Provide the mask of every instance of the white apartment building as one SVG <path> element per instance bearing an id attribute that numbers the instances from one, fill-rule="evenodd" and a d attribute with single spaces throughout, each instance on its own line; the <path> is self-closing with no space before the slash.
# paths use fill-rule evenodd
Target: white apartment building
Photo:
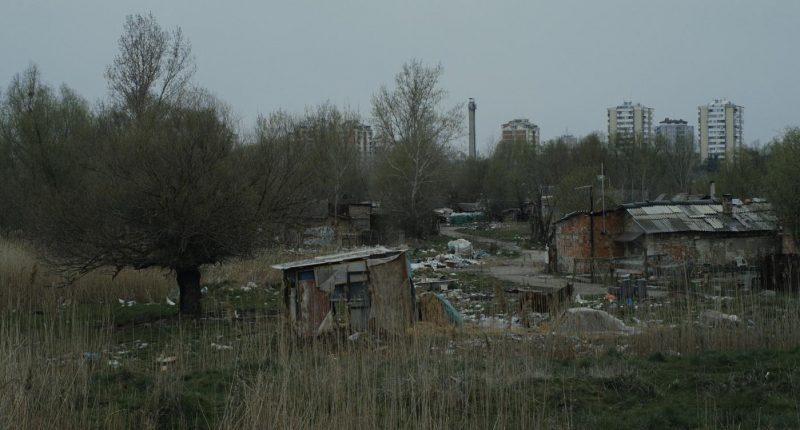
<path id="1" fill-rule="evenodd" d="M 718 99 L 709 104 L 698 107 L 698 130 L 701 161 L 705 161 L 710 158 L 723 159 L 733 157 L 735 150 L 743 144 L 743 108 L 725 100 Z"/>
<path id="2" fill-rule="evenodd" d="M 535 145 L 539 145 L 540 135 L 539 127 L 535 124 L 531 123 L 529 119 L 515 119 L 501 125 L 501 139 L 504 141 L 524 141 Z"/>
<path id="3" fill-rule="evenodd" d="M 611 107 L 607 109 L 608 115 L 608 135 L 610 140 L 613 141 L 617 138 L 641 139 L 646 142 L 650 140 L 653 133 L 652 122 L 654 110 L 638 103 L 634 104 L 631 102 L 623 102 L 623 104 L 615 107 Z"/>
<path id="4" fill-rule="evenodd" d="M 372 129 L 369 125 L 363 124 L 359 124 L 352 127 L 352 133 L 350 138 L 352 143 L 356 146 L 361 157 L 365 161 L 371 160 L 375 154 L 376 147 L 376 143 L 373 137 Z"/>

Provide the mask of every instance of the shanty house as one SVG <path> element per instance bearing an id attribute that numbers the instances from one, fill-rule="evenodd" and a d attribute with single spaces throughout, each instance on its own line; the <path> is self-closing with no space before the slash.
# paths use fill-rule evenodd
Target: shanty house
<path id="1" fill-rule="evenodd" d="M 574 213 L 566 216 L 557 222 L 555 239 L 558 271 L 570 272 L 576 259 L 601 258 L 631 258 L 645 260 L 655 257 L 672 261 L 687 261 L 717 265 L 729 264 L 735 260 L 754 261 L 763 256 L 780 252 L 780 240 L 776 215 L 770 204 L 760 199 L 745 202 L 725 196 L 722 200 L 712 199 L 689 201 L 660 201 L 626 204 L 605 213 Z M 590 230 L 589 223 L 594 223 L 594 230 Z"/>
<path id="2" fill-rule="evenodd" d="M 410 280 L 405 251 L 376 247 L 274 265 L 270 267 L 282 271 L 285 304 L 289 321 L 297 334 L 315 336 L 321 333 L 343 327 L 355 331 L 375 329 L 398 333 L 413 323 L 415 314 L 415 301 L 413 287 Z"/>

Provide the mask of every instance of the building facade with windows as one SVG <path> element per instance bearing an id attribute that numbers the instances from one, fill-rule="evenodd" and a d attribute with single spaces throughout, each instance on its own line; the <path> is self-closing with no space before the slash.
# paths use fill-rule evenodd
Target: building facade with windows
<path id="1" fill-rule="evenodd" d="M 698 107 L 698 136 L 701 161 L 705 161 L 711 158 L 721 159 L 732 158 L 735 152 L 743 143 L 743 107 L 728 101 L 716 99 L 711 103 Z"/>
<path id="2" fill-rule="evenodd" d="M 649 142 L 653 134 L 652 122 L 654 110 L 638 103 L 627 102 L 623 102 L 623 104 L 615 107 L 611 107 L 607 109 L 608 124 L 608 136 L 611 141 L 615 141 L 618 139 L 628 139 L 637 140 L 641 138 L 644 142 Z"/>
<path id="3" fill-rule="evenodd" d="M 539 145 L 540 135 L 539 127 L 535 124 L 531 123 L 529 119 L 515 119 L 501 125 L 501 141 L 523 141 L 535 145 Z"/>
<path id="4" fill-rule="evenodd" d="M 671 145 L 675 145 L 676 142 L 689 143 L 695 152 L 696 150 L 694 143 L 694 127 L 689 125 L 686 120 L 666 118 L 655 127 L 655 135 Z"/>
<path id="5" fill-rule="evenodd" d="M 371 126 L 363 124 L 356 124 L 352 129 L 350 138 L 352 142 L 356 147 L 361 158 L 366 161 L 371 160 L 375 154 L 376 144 L 375 140 L 374 140 Z"/>

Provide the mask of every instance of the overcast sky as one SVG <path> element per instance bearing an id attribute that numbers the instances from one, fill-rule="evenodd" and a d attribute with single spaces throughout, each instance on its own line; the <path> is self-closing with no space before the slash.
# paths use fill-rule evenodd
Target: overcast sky
<path id="1" fill-rule="evenodd" d="M 767 142 L 788 126 L 800 126 L 800 0 L 677 0 L 662 2 L 636 0 L 534 1 L 308 1 L 220 1 L 0 0 L 0 85 L 4 90 L 14 75 L 33 63 L 39 66 L 46 81 L 55 85 L 66 83 L 92 102 L 108 97 L 103 72 L 115 55 L 126 14 L 152 12 L 164 28 L 181 27 L 191 42 L 197 65 L 196 82 L 229 104 L 245 128 L 252 126 L 257 115 L 281 109 L 293 112 L 327 101 L 352 108 L 369 117 L 371 95 L 383 84 L 390 84 L 403 63 L 413 58 L 445 68 L 441 85 L 449 92 L 450 105 L 474 97 L 477 103 L 477 141 L 480 152 L 499 137 L 499 124 L 514 118 L 528 118 L 540 126 L 543 140 L 568 132 L 577 135 L 606 130 L 606 108 L 630 99 L 655 109 L 655 119 L 682 117 L 696 126 L 697 106 L 724 97 L 744 107 L 744 140 Z M 466 137 L 456 144 L 466 149 Z"/>

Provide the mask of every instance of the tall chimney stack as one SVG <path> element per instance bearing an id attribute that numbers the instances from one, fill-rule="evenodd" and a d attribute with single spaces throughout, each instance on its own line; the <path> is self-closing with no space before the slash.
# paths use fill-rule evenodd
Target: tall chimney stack
<path id="1" fill-rule="evenodd" d="M 473 98 L 469 98 L 468 108 L 469 114 L 469 158 L 474 159 L 476 158 L 476 145 L 475 122 L 475 118 L 476 104 Z"/>
<path id="2" fill-rule="evenodd" d="M 715 188 L 715 181 L 711 181 L 710 183 L 709 196 L 712 200 L 715 198 L 715 193 L 716 189 Z"/>

